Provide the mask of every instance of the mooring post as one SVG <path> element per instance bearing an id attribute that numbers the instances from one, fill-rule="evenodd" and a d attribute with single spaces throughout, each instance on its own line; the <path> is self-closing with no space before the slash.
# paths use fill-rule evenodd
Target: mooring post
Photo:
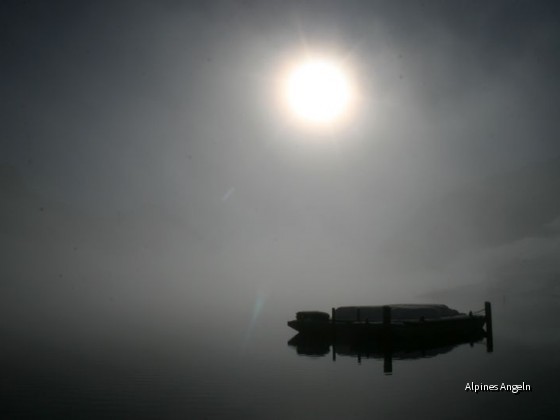
<path id="1" fill-rule="evenodd" d="M 391 322 L 391 307 L 387 305 L 382 307 L 383 326 L 386 333 L 387 332 L 388 332 L 390 328 Z"/>
<path id="2" fill-rule="evenodd" d="M 331 310 L 331 324 L 332 332 L 331 330 L 332 336 L 331 335 L 332 348 L 332 360 L 336 362 L 336 328 L 335 324 L 336 318 L 336 312 L 334 306 Z"/>
<path id="3" fill-rule="evenodd" d="M 492 319 L 492 315 L 491 304 L 488 300 L 485 303 L 485 310 L 486 330 L 487 352 L 493 352 L 493 338 Z"/>
<path id="4" fill-rule="evenodd" d="M 384 372 L 387 376 L 392 374 L 392 353 L 391 330 L 390 332 L 391 324 L 391 307 L 387 305 L 382 307 L 383 336 L 384 360 Z"/>
<path id="5" fill-rule="evenodd" d="M 357 312 L 356 314 L 358 323 L 359 322 L 361 321 L 361 317 L 360 308 L 357 308 Z"/>

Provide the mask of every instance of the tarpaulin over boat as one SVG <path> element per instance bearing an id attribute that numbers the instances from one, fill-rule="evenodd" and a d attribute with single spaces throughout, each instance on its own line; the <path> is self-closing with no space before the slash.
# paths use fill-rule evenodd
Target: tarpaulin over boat
<path id="1" fill-rule="evenodd" d="M 445 305 L 439 304 L 396 304 L 394 305 L 386 305 L 391 307 L 391 320 L 417 320 L 422 317 L 426 319 L 436 319 L 444 317 L 455 316 L 461 313 Z M 346 321 L 367 320 L 373 322 L 378 322 L 382 321 L 383 315 L 383 306 L 347 306 L 335 308 L 335 316 L 338 321 Z"/>

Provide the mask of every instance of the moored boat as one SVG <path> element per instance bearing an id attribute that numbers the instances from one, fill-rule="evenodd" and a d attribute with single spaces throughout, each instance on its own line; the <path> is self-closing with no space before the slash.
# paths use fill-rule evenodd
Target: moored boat
<path id="1" fill-rule="evenodd" d="M 437 304 L 402 304 L 379 306 L 347 306 L 332 309 L 331 314 L 319 311 L 301 311 L 296 314 L 296 319 L 288 322 L 288 326 L 305 335 L 320 336 L 328 336 L 332 335 L 370 338 L 377 337 L 404 338 L 446 336 L 470 334 L 482 331 L 485 324 L 490 328 L 490 302 L 485 304 L 485 314 L 461 313 L 445 305 Z"/>

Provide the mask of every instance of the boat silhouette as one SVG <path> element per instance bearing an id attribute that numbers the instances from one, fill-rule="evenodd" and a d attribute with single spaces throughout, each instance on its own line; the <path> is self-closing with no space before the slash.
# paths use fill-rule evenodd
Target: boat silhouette
<path id="1" fill-rule="evenodd" d="M 326 312 L 312 311 L 298 312 L 295 320 L 287 322 L 289 326 L 300 332 L 287 342 L 289 346 L 294 347 L 299 355 L 319 357 L 332 353 L 333 361 L 338 356 L 356 357 L 360 363 L 363 358 L 384 359 L 384 373 L 392 374 L 392 359 L 415 359 L 432 357 L 452 351 L 455 347 L 468 343 L 472 345 L 486 339 L 487 352 L 493 352 L 493 346 L 491 305 L 486 301 L 484 315 L 475 313 L 463 314 L 444 305 L 397 305 L 333 308 L 331 318 Z"/>
<path id="2" fill-rule="evenodd" d="M 327 312 L 313 311 L 301 311 L 296 314 L 296 319 L 288 322 L 288 326 L 303 334 L 311 336 L 330 336 L 334 334 L 340 337 L 345 336 L 354 337 L 403 339 L 407 340 L 413 338 L 469 335 L 482 330 L 486 323 L 487 329 L 491 329 L 491 304 L 486 301 L 484 314 L 473 313 L 465 314 L 440 304 L 405 304 L 378 306 L 351 306 L 332 308 L 331 317 Z"/>

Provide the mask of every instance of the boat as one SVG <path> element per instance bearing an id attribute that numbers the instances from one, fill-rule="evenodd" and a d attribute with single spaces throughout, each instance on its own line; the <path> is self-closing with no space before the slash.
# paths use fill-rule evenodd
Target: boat
<path id="1" fill-rule="evenodd" d="M 486 301 L 484 313 L 461 313 L 442 304 L 398 304 L 379 306 L 348 306 L 332 308 L 331 315 L 325 312 L 317 311 L 301 311 L 296 313 L 296 319 L 288 321 L 288 326 L 305 336 L 330 337 L 334 335 L 338 337 L 368 338 L 379 338 L 396 340 L 401 339 L 408 340 L 416 338 L 427 338 L 471 335 L 483 330 L 485 324 L 488 332 L 491 328 L 491 304 Z"/>

